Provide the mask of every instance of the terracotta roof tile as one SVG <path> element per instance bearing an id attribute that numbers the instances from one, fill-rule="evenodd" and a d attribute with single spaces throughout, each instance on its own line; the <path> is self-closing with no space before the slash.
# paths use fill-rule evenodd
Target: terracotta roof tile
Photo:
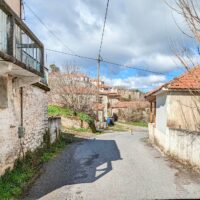
<path id="1" fill-rule="evenodd" d="M 151 91 L 144 96 L 147 97 L 152 95 L 157 92 L 163 88 L 171 89 L 183 90 L 188 89 L 192 90 L 196 90 L 200 89 L 200 65 L 197 65 L 199 66 L 193 68 L 190 70 L 186 72 L 182 75 L 163 85 Z"/>

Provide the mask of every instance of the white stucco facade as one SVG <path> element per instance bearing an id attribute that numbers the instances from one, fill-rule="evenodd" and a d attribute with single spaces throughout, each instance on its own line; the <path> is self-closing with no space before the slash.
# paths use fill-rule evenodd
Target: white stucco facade
<path id="1" fill-rule="evenodd" d="M 158 94 L 156 96 L 156 123 L 149 123 L 149 138 L 152 143 L 156 145 L 166 153 L 172 156 L 180 161 L 184 163 L 190 164 L 195 167 L 200 169 L 200 142 L 200 111 L 199 113 L 200 105 L 200 95 L 198 94 L 192 95 L 191 93 L 182 91 L 183 92 L 179 92 L 172 91 Z"/>

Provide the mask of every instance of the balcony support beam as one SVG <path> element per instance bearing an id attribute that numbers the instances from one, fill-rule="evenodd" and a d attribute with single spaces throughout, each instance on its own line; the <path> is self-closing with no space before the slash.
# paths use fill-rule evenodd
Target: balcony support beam
<path id="1" fill-rule="evenodd" d="M 39 82 L 41 78 L 39 77 L 18 77 L 14 80 L 13 87 L 15 89 L 19 89 L 19 88 L 28 86 L 33 84 Z"/>

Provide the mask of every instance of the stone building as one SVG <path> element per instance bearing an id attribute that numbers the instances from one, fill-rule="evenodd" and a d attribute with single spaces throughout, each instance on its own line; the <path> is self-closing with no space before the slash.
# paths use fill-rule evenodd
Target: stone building
<path id="1" fill-rule="evenodd" d="M 146 99 L 151 103 L 151 108 L 149 128 L 149 137 L 152 143 L 154 143 L 160 147 L 163 151 L 180 160 L 186 163 L 189 163 L 200 168 L 200 142 L 199 144 L 200 136 L 200 70 L 200 66 L 197 66 L 182 75 L 154 90 L 150 92 L 146 95 Z"/>
<path id="2" fill-rule="evenodd" d="M 47 78 L 48 72 L 44 65 L 44 49 L 43 45 L 40 41 L 26 25 L 21 19 L 21 0 L 2 0 L 0 3 L 0 56 L 1 61 L 0 62 L 0 176 L 4 173 L 7 168 L 12 168 L 15 161 L 18 158 L 28 151 L 33 151 L 43 143 L 43 136 L 48 126 L 48 115 L 47 110 L 48 106 L 47 97 L 47 92 L 49 91 Z"/>

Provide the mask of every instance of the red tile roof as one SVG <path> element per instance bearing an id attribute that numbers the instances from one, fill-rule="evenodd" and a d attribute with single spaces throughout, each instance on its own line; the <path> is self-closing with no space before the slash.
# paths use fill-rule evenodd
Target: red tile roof
<path id="1" fill-rule="evenodd" d="M 163 85 L 151 91 L 144 96 L 147 97 L 152 95 L 159 91 L 163 88 L 175 90 L 184 90 L 188 89 L 193 90 L 200 90 L 200 65 L 196 67 L 195 67 L 190 70 L 186 72 L 182 75 Z"/>

